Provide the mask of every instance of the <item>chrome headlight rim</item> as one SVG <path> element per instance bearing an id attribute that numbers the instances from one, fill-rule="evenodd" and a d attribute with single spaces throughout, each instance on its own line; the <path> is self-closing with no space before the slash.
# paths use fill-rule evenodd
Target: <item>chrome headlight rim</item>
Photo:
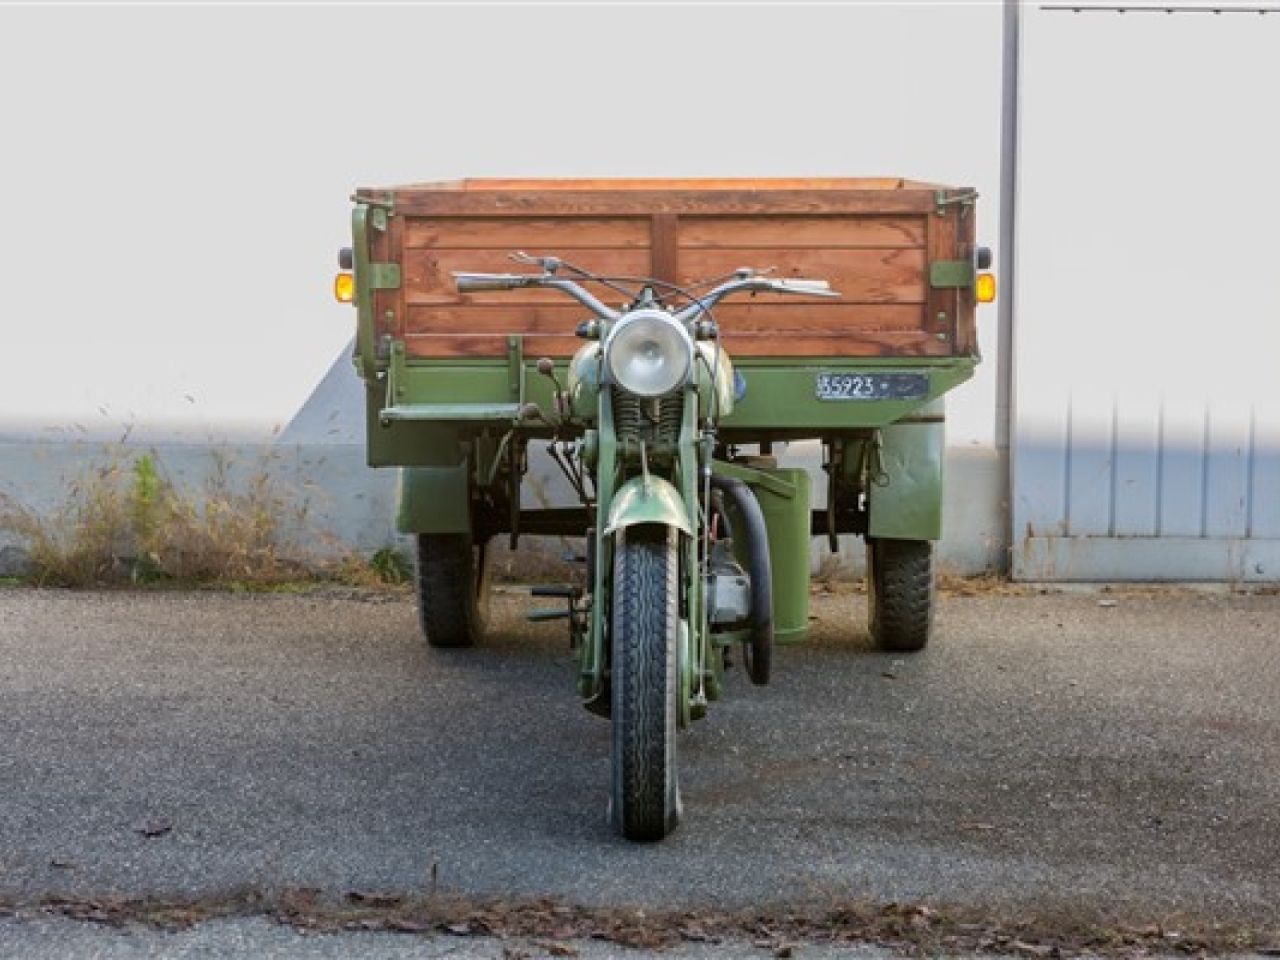
<path id="1" fill-rule="evenodd" d="M 644 308 L 625 315 L 614 324 L 604 344 L 605 371 L 610 383 L 636 396 L 650 398 L 666 396 L 688 384 L 693 376 L 694 341 L 681 323 L 665 312 L 657 309 Z"/>

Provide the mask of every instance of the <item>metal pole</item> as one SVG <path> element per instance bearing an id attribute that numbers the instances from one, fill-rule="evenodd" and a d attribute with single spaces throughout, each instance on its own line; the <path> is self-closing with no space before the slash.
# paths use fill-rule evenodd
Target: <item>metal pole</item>
<path id="1" fill-rule="evenodd" d="M 1001 573 L 1009 574 L 1014 546 L 1013 513 L 1014 478 L 1012 441 L 1015 411 L 1015 342 L 1014 309 L 1016 274 L 1016 255 L 1015 242 L 1017 218 L 1019 87 L 1021 40 L 1021 0 L 1004 0 L 1003 14 L 1002 105 L 999 246 L 997 256 L 1001 291 L 997 306 L 997 387 L 995 437 L 999 461 L 1000 497 L 1004 546 L 1001 559 Z"/>

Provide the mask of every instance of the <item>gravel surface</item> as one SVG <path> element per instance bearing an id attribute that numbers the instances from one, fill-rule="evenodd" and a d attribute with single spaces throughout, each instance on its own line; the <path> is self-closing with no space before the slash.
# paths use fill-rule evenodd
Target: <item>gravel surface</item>
<path id="1" fill-rule="evenodd" d="M 779 650 L 770 687 L 755 689 L 735 670 L 724 700 L 680 740 L 685 823 L 662 845 L 630 846 L 607 828 L 608 725 L 579 707 L 562 624 L 525 624 L 526 596 L 501 592 L 493 641 L 471 651 L 432 651 L 419 640 L 409 597 L 336 590 L 291 594 L 0 589 L 0 916 L 0 956 L 14 937 L 83 926 L 49 917 L 50 910 L 86 917 L 86 902 L 164 898 L 198 906 L 305 889 L 336 902 L 385 897 L 461 897 L 523 902 L 547 898 L 586 909 L 646 911 L 839 910 L 845 904 L 923 904 L 975 920 L 1031 922 L 1048 934 L 1086 921 L 1124 927 L 1274 929 L 1280 893 L 1280 596 L 1170 590 L 1047 593 L 982 590 L 943 598 L 934 645 L 920 655 L 880 655 L 867 647 L 864 598 L 847 591 L 814 594 L 812 642 Z M 263 924 L 248 917 L 209 924 L 234 936 Z"/>

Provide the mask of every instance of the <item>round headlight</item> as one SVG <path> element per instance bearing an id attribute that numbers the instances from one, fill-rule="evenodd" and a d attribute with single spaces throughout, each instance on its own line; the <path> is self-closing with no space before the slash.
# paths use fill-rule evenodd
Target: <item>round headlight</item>
<path id="1" fill-rule="evenodd" d="M 658 397 L 670 393 L 688 381 L 691 371 L 693 346 L 691 338 L 680 323 L 659 310 L 642 309 L 625 316 L 613 328 L 605 346 L 606 363 L 613 381 L 624 390 L 643 397 Z"/>

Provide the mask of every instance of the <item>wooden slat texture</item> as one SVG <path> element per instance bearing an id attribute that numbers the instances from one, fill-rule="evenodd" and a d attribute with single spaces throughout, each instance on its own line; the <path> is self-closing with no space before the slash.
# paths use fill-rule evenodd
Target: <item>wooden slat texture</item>
<path id="1" fill-rule="evenodd" d="M 753 333 L 793 333 L 809 335 L 822 332 L 842 337 L 856 331 L 871 332 L 919 333 L 921 329 L 922 308 L 921 304 L 859 303 L 844 300 L 802 301 L 798 299 L 785 302 L 780 298 L 762 294 L 758 297 L 725 302 L 713 312 L 726 340 Z"/>
<path id="2" fill-rule="evenodd" d="M 917 331 L 900 332 L 886 331 L 881 332 L 856 330 L 808 336 L 746 335 L 735 336 L 726 346 L 733 358 L 759 357 L 764 358 L 785 356 L 818 358 L 879 356 L 912 357 L 947 356 L 950 352 L 946 345 Z"/>
<path id="3" fill-rule="evenodd" d="M 771 333 L 809 335 L 819 334 L 848 335 L 850 331 L 903 334 L 920 332 L 921 306 L 908 304 L 855 304 L 827 300 L 818 312 L 806 304 L 767 304 L 748 301 L 740 304 L 726 304 L 713 311 L 727 342 L 751 334 Z M 549 304 L 520 304 L 504 303 L 438 305 L 426 304 L 410 305 L 407 310 L 407 331 L 411 334 L 485 333 L 507 335 L 526 333 L 552 334 L 572 331 L 578 322 L 588 317 L 586 309 L 561 299 Z"/>
<path id="4" fill-rule="evenodd" d="M 683 251 L 681 257 L 682 280 L 686 283 L 705 278 L 725 275 L 739 267 L 774 268 L 773 277 L 826 279 L 845 301 L 883 303 L 920 303 L 925 286 L 927 270 L 923 251 L 898 249 L 878 250 L 794 250 L 777 248 L 768 250 L 758 249 L 749 251 L 751 262 L 744 262 L 744 251 L 701 249 Z M 804 302 L 817 311 L 834 302 L 805 297 L 785 297 L 774 294 L 759 294 L 755 299 L 760 303 Z"/>
<path id="5" fill-rule="evenodd" d="M 678 282 L 680 274 L 679 259 L 679 236 L 680 224 L 679 217 L 674 214 L 657 214 L 651 218 L 651 277 L 669 282 Z"/>
<path id="6" fill-rule="evenodd" d="M 976 292 L 967 288 L 958 291 L 953 352 L 960 355 L 976 354 L 978 350 L 976 320 Z M 939 255 L 946 255 L 956 259 L 973 259 L 976 249 L 976 215 L 970 207 L 967 211 L 957 209 L 950 215 L 956 219 L 956 241 L 953 251 L 939 250 Z"/>
<path id="7" fill-rule="evenodd" d="M 455 333 L 453 334 L 410 335 L 405 338 L 406 355 L 413 358 L 507 358 L 507 340 L 504 335 Z M 550 335 L 536 334 L 523 337 L 522 347 L 524 355 L 531 358 L 546 356 L 556 358 L 570 357 L 584 342 L 573 336 L 571 328 L 567 335 Z"/>
<path id="8" fill-rule="evenodd" d="M 819 358 L 873 356 L 930 357 L 947 355 L 946 346 L 917 332 L 871 332 L 856 331 L 846 334 L 830 334 L 781 338 L 759 334 L 737 335 L 726 343 L 726 349 L 734 359 L 775 357 L 781 355 L 780 347 L 785 345 L 789 355 Z M 508 355 L 506 335 L 476 333 L 414 334 L 404 337 L 406 353 L 410 358 L 429 359 L 479 357 L 504 358 Z M 526 357 L 546 356 L 556 358 L 570 357 L 584 342 L 571 335 L 562 336 L 537 333 L 523 336 L 523 351 Z"/>
<path id="9" fill-rule="evenodd" d="M 509 302 L 498 304 L 415 305 L 408 308 L 407 330 L 410 336 L 445 336 L 459 334 L 483 334 L 499 336 L 503 341 L 510 335 L 571 335 L 579 322 L 588 318 L 589 312 L 584 308 L 561 298 L 550 304 L 513 304 Z"/>
<path id="10" fill-rule="evenodd" d="M 928 291 L 925 320 L 926 328 L 936 336 L 944 336 L 949 344 L 955 342 L 958 318 L 959 298 L 957 288 L 931 288 L 926 277 L 925 287 Z M 957 238 L 956 211 L 953 207 L 946 216 L 935 216 L 928 219 L 928 234 L 926 239 L 928 262 L 956 260 Z"/>
<path id="11" fill-rule="evenodd" d="M 637 216 L 626 218 L 513 217 L 508 219 L 444 218 L 437 219 L 417 217 L 409 218 L 406 233 L 406 247 L 413 249 L 433 248 L 484 249 L 511 251 L 521 250 L 535 255 L 556 253 L 565 248 L 649 248 L 651 239 L 649 217 Z"/>
<path id="12" fill-rule="evenodd" d="M 839 177 L 835 178 L 500 178 L 477 178 L 393 188 L 401 191 L 417 189 L 480 192 L 491 191 L 546 192 L 613 190 L 618 191 L 696 190 L 704 192 L 754 190 L 888 190 L 908 188 L 937 189 L 934 185 L 911 181 L 896 177 Z"/>
<path id="13" fill-rule="evenodd" d="M 931 260 L 960 258 L 956 248 L 964 242 L 953 205 L 939 217 L 936 186 L 889 179 L 742 181 L 468 181 L 395 188 L 394 234 L 387 239 L 386 257 L 402 264 L 402 288 L 379 298 L 379 309 L 395 311 L 394 334 L 403 338 L 412 357 L 505 357 L 507 336 L 524 336 L 526 354 L 568 355 L 581 344 L 571 333 L 588 312 L 556 291 L 529 289 L 458 294 L 453 272 L 531 272 L 508 258 L 513 251 L 556 256 L 600 275 L 667 278 L 686 286 L 725 276 L 742 267 L 773 270 L 773 276 L 826 279 L 842 296 L 837 301 L 765 294 L 724 303 L 714 311 L 734 357 L 947 356 L 956 351 L 957 311 L 961 333 L 974 312 L 953 290 L 931 291 L 928 278 Z M 597 287 L 593 291 L 610 305 L 618 305 L 618 294 Z M 945 328 L 935 322 L 939 308 L 949 313 Z M 368 195 L 383 198 L 389 191 L 364 191 Z"/>
<path id="14" fill-rule="evenodd" d="M 838 356 L 892 355 L 899 356 L 946 356 L 948 346 L 921 332 L 919 305 L 866 305 L 831 303 L 820 313 L 801 305 L 768 306 L 753 304 L 729 305 L 715 313 L 723 332 L 722 341 L 732 357 L 762 357 L 774 355 Z M 581 307 L 557 305 L 509 306 L 410 306 L 406 349 L 410 356 L 505 356 L 508 335 L 525 336 L 525 353 L 567 356 L 584 342 L 568 335 L 587 314 Z"/>
<path id="15" fill-rule="evenodd" d="M 865 190 L 752 189 L 713 191 L 666 189 L 661 190 L 505 191 L 435 191 L 400 189 L 395 191 L 396 214 L 412 216 L 472 216 L 495 217 L 524 216 L 638 216 L 668 213 L 683 215 L 741 215 L 745 216 L 855 214 L 924 214 L 935 209 L 935 192 L 915 189 Z"/>
<path id="16" fill-rule="evenodd" d="M 907 247 L 924 248 L 925 218 L 916 216 L 880 217 L 839 217 L 833 216 L 779 217 L 763 218 L 729 217 L 686 217 L 681 221 L 679 241 L 682 248 L 752 248 L 781 246 L 789 249 L 874 248 Z"/>
<path id="17" fill-rule="evenodd" d="M 459 294 L 452 274 L 456 272 L 480 272 L 511 273 L 534 272 L 529 268 L 510 263 L 505 249 L 489 250 L 406 250 L 402 278 L 407 304 L 434 304 L 489 303 L 517 305 L 535 303 L 573 303 L 565 294 L 554 290 L 526 289 Z M 555 251 L 556 255 L 595 272 L 628 276 L 645 276 L 651 268 L 648 249 L 608 249 L 587 251 L 562 247 Z M 608 300 L 618 300 L 617 295 L 609 295 Z"/>

